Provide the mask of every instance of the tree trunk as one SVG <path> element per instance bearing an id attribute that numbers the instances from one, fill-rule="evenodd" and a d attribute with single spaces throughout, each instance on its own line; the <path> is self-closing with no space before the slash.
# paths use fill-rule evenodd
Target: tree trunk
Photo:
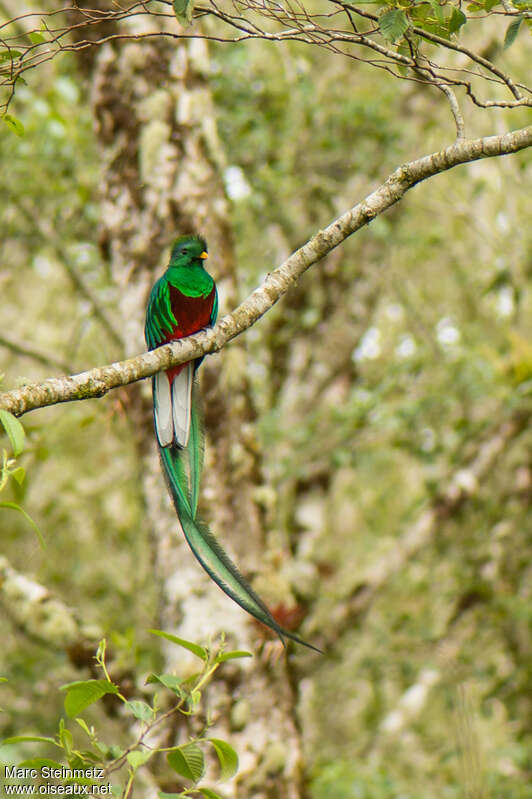
<path id="1" fill-rule="evenodd" d="M 223 310 L 233 307 L 238 292 L 228 205 L 223 186 L 224 155 L 220 146 L 208 83 L 208 54 L 205 42 L 197 40 L 178 43 L 155 39 L 108 44 L 94 51 L 84 64 L 89 74 L 96 129 L 102 155 L 101 220 L 100 243 L 121 293 L 122 326 L 128 355 L 142 349 L 143 316 L 149 289 L 166 264 L 172 239 L 179 233 L 198 231 L 207 237 L 211 258 L 208 265 L 217 281 Z M 256 500 L 262 483 L 260 451 L 253 430 L 254 412 L 247 378 L 246 353 L 242 345 L 234 345 L 220 357 L 208 359 L 201 369 L 208 441 L 201 513 L 248 576 L 261 571 L 265 558 L 264 512 Z M 228 738 L 240 754 L 240 772 L 231 785 L 223 788 L 232 797 L 282 797 L 290 799 L 300 796 L 300 739 L 294 716 L 295 698 L 283 658 L 270 665 L 258 655 L 252 660 L 225 666 L 206 697 L 216 733 Z M 154 580 L 160 587 L 160 618 L 154 624 L 188 639 L 206 641 L 224 631 L 231 647 L 256 649 L 261 637 L 247 615 L 222 593 L 204 573 L 180 537 L 155 452 L 149 387 L 145 383 L 141 388 L 131 387 L 131 406 L 144 476 L 144 489 L 154 549 Z M 176 647 L 167 649 L 168 667 L 175 668 Z M 181 728 L 176 736 L 181 743 L 187 739 L 187 729 Z"/>

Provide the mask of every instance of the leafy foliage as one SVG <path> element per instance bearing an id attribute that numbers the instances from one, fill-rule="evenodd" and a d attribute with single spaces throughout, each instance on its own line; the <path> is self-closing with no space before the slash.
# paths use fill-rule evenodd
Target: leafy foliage
<path id="1" fill-rule="evenodd" d="M 4 410 L 0 409 L 0 422 L 9 439 L 14 458 L 9 458 L 6 449 L 1 449 L 0 480 L 0 493 L 5 489 L 11 479 L 17 488 L 21 490 L 26 476 L 25 469 L 17 464 L 16 458 L 23 453 L 25 442 L 25 432 L 23 426 L 16 417 Z M 11 501 L 0 501 L 0 508 L 18 511 L 35 532 L 38 537 L 42 547 L 44 547 L 44 541 L 41 531 L 31 517 L 18 503 Z"/>
<path id="2" fill-rule="evenodd" d="M 205 774 L 206 766 L 204 751 L 205 745 L 209 744 L 215 752 L 220 765 L 220 780 L 227 780 L 238 771 L 238 757 L 231 745 L 221 739 L 200 737 L 177 746 L 163 747 L 149 743 L 151 731 L 167 722 L 176 714 L 200 714 L 199 691 L 209 682 L 220 665 L 222 654 L 228 658 L 239 657 L 242 653 L 224 652 L 223 648 L 210 652 L 197 644 L 180 639 L 179 645 L 191 650 L 200 649 L 204 652 L 202 670 L 191 679 L 182 680 L 178 701 L 173 693 L 167 703 L 168 695 L 153 694 L 148 702 L 141 700 L 126 700 L 119 688 L 110 678 L 105 659 L 106 641 L 101 641 L 95 658 L 104 674 L 104 678 L 73 682 L 62 687 L 66 691 L 65 708 L 68 716 L 77 722 L 78 734 L 74 735 L 61 717 L 56 736 L 22 735 L 5 738 L 0 745 L 6 747 L 35 743 L 46 744 L 55 749 L 57 758 L 37 757 L 26 758 L 17 767 L 21 769 L 35 769 L 41 774 L 45 767 L 61 770 L 56 777 L 64 776 L 65 783 L 94 786 L 112 785 L 113 793 L 126 799 L 131 793 L 139 772 L 157 753 L 165 753 L 169 768 L 192 786 L 171 794 L 160 792 L 158 796 L 186 797 L 192 795 L 202 795 L 210 799 L 217 799 L 218 795 L 212 789 L 198 784 Z M 140 723 L 134 740 L 124 747 L 104 742 L 94 726 L 87 723 L 80 713 L 110 694 L 122 703 L 122 712 Z M 154 675 L 152 680 L 164 685 L 164 675 Z M 81 730 L 83 743 L 77 743 Z"/>
<path id="3" fill-rule="evenodd" d="M 17 418 L 8 412 L 0 408 L 0 422 L 3 426 L 9 438 L 14 456 L 16 457 L 21 454 L 24 448 L 25 437 L 24 428 Z"/>
<path id="4" fill-rule="evenodd" d="M 400 39 L 409 27 L 408 20 L 403 10 L 399 9 L 391 9 L 384 12 L 379 19 L 379 28 L 384 38 L 392 42 Z"/>

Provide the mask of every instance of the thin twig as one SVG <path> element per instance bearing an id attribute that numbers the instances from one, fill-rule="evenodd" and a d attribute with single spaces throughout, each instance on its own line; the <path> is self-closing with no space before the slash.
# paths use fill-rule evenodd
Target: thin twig
<path id="1" fill-rule="evenodd" d="M 442 83 L 437 84 L 437 86 L 446 96 L 449 102 L 450 108 L 455 121 L 457 137 L 457 140 L 462 140 L 465 136 L 465 123 L 454 91 L 448 86 Z"/>
<path id="2" fill-rule="evenodd" d="M 465 138 L 465 125 L 455 92 L 445 83 L 437 80 L 433 83 L 444 93 L 448 100 L 455 123 L 457 136 L 457 141 Z M 427 72 L 432 75 L 432 70 L 418 64 L 415 71 L 424 76 Z M 405 38 L 409 44 L 413 54 L 415 52 L 413 45 L 407 34 Z M 414 54 L 413 56 L 417 64 L 417 58 Z"/>
<path id="3" fill-rule="evenodd" d="M 216 0 L 211 0 L 194 10 L 195 19 L 212 16 L 239 33 L 235 36 L 220 35 L 218 25 L 215 34 L 197 30 L 163 30 L 132 34 L 120 31 L 84 39 L 79 34 L 84 29 L 92 30 L 99 25 L 117 24 L 131 17 L 145 17 L 175 19 L 170 3 L 160 0 L 160 5 L 168 7 L 168 12 L 150 8 L 141 0 L 124 7 L 117 5 L 107 10 L 73 7 L 64 10 L 78 15 L 76 23 L 53 26 L 45 20 L 60 15 L 60 10 L 36 14 L 30 12 L 3 23 L 0 28 L 3 32 L 2 42 L 6 50 L 14 49 L 20 52 L 19 56 L 6 60 L 0 67 L 0 85 L 8 89 L 8 96 L 0 107 L 4 114 L 11 101 L 18 78 L 24 73 L 56 57 L 59 53 L 101 46 L 107 43 L 149 38 L 169 37 L 178 40 L 196 38 L 222 43 L 235 43 L 255 39 L 280 42 L 297 41 L 322 48 L 385 70 L 400 79 L 449 87 L 462 85 L 474 105 L 482 109 L 532 107 L 532 88 L 517 82 L 487 59 L 454 39 L 449 39 L 411 24 L 408 30 L 422 40 L 438 45 L 442 54 L 449 50 L 459 53 L 478 67 L 478 71 L 429 61 L 425 56 L 419 55 L 427 71 L 423 80 L 415 77 L 415 70 L 420 60 L 412 55 L 409 59 L 394 47 L 383 44 L 379 26 L 379 15 L 342 0 L 329 0 L 338 10 L 327 13 L 311 13 L 300 3 L 269 3 L 246 0 L 233 5 L 234 13 L 218 6 Z M 470 81 L 451 77 L 452 73 L 471 74 L 479 81 L 503 85 L 514 95 L 512 100 L 479 97 Z M 47 33 L 51 38 L 46 42 L 26 43 L 29 30 L 8 35 L 9 25 L 30 27 L 35 17 L 44 22 Z M 507 17 L 527 16 L 529 12 L 514 10 L 506 3 L 503 10 L 495 9 L 482 15 L 503 14 Z M 456 115 L 456 104 L 445 91 L 450 100 L 459 138 L 463 137 L 461 115 Z M 360 32 L 353 18 L 354 14 L 373 23 L 373 27 Z M 376 61 L 363 54 L 367 48 L 383 56 L 383 62 Z M 346 29 L 333 26 L 332 19 L 339 20 L 346 14 Z M 394 64 L 408 67 L 405 74 L 398 74 Z M 260 26 L 262 21 L 276 25 L 275 31 Z M 67 39 L 72 32 L 79 33 L 75 41 Z M 354 55 L 355 47 L 362 55 Z M 252 16 L 249 20 L 245 15 L 246 11 Z M 481 19 L 478 15 L 469 19 Z"/>
<path id="4" fill-rule="evenodd" d="M 429 32 L 417 26 L 412 25 L 409 30 L 422 38 L 442 46 L 443 48 L 453 50 L 467 56 L 471 60 L 480 65 L 503 81 L 518 101 L 523 99 L 521 94 L 509 76 L 496 67 L 492 62 L 450 39 L 446 39 L 435 34 Z M 342 2 L 342 0 L 330 0 L 349 9 L 359 15 L 373 21 L 378 22 L 379 18 L 377 15 L 347 3 Z"/>

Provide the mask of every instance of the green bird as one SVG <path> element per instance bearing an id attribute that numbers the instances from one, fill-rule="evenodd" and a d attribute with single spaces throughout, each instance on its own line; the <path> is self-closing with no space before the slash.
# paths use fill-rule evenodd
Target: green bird
<path id="1" fill-rule="evenodd" d="M 245 610 L 276 633 L 285 645 L 285 637 L 317 651 L 321 651 L 278 624 L 265 604 L 244 578 L 208 528 L 197 516 L 200 477 L 203 463 L 203 431 L 197 402 L 194 376 L 203 358 L 199 358 L 155 375 L 152 380 L 154 424 L 164 473 L 184 536 L 197 560 L 222 590 Z M 204 267 L 208 255 L 206 241 L 198 235 L 180 236 L 173 244 L 168 269 L 152 288 L 146 312 L 145 335 L 148 348 L 152 349 L 177 339 L 191 335 L 215 323 L 218 309 L 217 291 L 214 280 Z"/>

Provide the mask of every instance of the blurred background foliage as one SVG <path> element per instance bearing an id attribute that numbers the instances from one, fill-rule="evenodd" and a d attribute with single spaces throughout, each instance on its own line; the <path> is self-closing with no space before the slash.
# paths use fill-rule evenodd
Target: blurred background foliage
<path id="1" fill-rule="evenodd" d="M 311 639 L 324 630 L 334 655 L 314 662 L 301 685 L 300 716 L 311 799 L 413 799 L 417 797 L 531 797 L 532 767 L 532 545 L 530 435 L 524 428 L 512 438 L 489 474 L 447 518 L 440 517 L 425 547 L 381 585 L 367 611 L 338 623 L 334 612 L 355 595 L 372 565 L 393 560 L 405 534 L 460 470 L 468 481 L 467 465 L 506 419 L 527 407 L 532 389 L 532 230 L 529 220 L 532 165 L 527 153 L 461 167 L 417 187 L 397 206 L 311 269 L 283 301 L 245 335 L 268 484 L 268 540 L 271 553 L 288 542 L 301 585 L 300 604 L 314 603 L 305 631 Z M 450 143 L 455 130 L 444 97 L 308 46 L 256 44 L 211 47 L 211 84 L 228 165 L 225 176 L 232 213 L 242 297 L 274 266 L 338 213 L 353 204 L 400 163 Z M 120 347 L 95 311 L 91 296 L 112 318 L 116 292 L 98 248 L 98 159 L 86 87 L 73 59 L 64 56 L 28 75 L 12 107 L 26 129 L 23 137 L 1 130 L 0 289 L 2 390 L 59 373 L 55 358 L 74 372 L 121 357 Z M 1 510 L 2 550 L 16 569 L 46 586 L 109 636 L 118 657 L 141 674 L 151 668 L 159 653 L 145 630 L 157 625 L 158 593 L 151 577 L 151 542 L 141 494 L 137 440 L 127 417 L 128 392 L 124 389 L 106 398 L 42 410 L 23 419 L 29 440 L 21 461 L 28 473 L 22 488 L 12 484 L 2 497 L 20 502 L 38 523 L 48 544 L 44 552 L 23 517 Z M 2 692 L 1 737 L 32 731 L 53 735 L 63 699 L 56 687 L 79 675 L 63 653 L 30 640 L 4 614 L 0 619 Z M 494 133 L 527 123 L 527 111 L 490 112 Z M 13 351 L 12 339 L 50 354 L 49 364 Z M 523 74 L 529 64 L 526 48 L 513 47 L 511 58 Z M 468 130 L 472 136 L 486 113 L 468 109 Z M 90 291 L 84 294 L 71 280 L 74 273 Z"/>

